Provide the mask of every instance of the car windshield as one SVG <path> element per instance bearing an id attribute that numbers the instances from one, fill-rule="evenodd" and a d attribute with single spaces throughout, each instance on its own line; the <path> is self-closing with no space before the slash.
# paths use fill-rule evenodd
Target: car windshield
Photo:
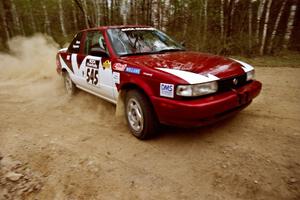
<path id="1" fill-rule="evenodd" d="M 153 28 L 114 28 L 112 29 L 108 29 L 108 34 L 115 52 L 120 56 L 124 56 L 142 54 L 151 54 L 167 52 L 176 51 L 184 51 L 184 47 L 173 40 L 164 33 Z"/>

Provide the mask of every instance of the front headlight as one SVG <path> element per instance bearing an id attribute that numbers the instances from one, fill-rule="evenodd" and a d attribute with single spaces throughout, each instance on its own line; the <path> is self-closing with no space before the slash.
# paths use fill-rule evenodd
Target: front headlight
<path id="1" fill-rule="evenodd" d="M 255 72 L 256 71 L 252 70 L 250 71 L 249 71 L 245 74 L 247 74 L 247 81 L 253 80 L 255 77 Z"/>
<path id="2" fill-rule="evenodd" d="M 178 85 L 176 90 L 176 94 L 179 96 L 191 97 L 194 96 L 201 96 L 217 92 L 218 88 L 218 85 L 216 81 L 211 82 L 192 85 Z"/>

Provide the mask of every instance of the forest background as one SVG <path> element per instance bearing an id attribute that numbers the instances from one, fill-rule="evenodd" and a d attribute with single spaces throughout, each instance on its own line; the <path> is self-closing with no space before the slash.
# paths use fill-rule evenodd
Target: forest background
<path id="1" fill-rule="evenodd" d="M 19 35 L 30 36 L 36 33 L 43 33 L 49 35 L 59 44 L 63 46 L 70 42 L 75 33 L 82 29 L 98 26 L 130 24 L 141 24 L 153 26 L 165 32 L 178 41 L 184 42 L 187 48 L 191 50 L 227 55 L 244 55 L 248 56 L 265 55 L 277 55 L 287 50 L 300 51 L 300 0 L 0 0 L 0 50 L 7 50 L 6 42 L 11 38 Z"/>

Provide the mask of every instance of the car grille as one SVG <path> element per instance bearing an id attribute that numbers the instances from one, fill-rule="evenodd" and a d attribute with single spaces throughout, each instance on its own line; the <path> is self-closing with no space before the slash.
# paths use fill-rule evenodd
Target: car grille
<path id="1" fill-rule="evenodd" d="M 218 91 L 226 91 L 236 88 L 238 88 L 245 85 L 247 82 L 247 77 L 246 72 L 245 74 L 238 76 L 233 77 L 225 79 L 222 79 L 218 81 Z M 237 81 L 235 85 L 234 81 L 235 82 L 234 79 Z"/>

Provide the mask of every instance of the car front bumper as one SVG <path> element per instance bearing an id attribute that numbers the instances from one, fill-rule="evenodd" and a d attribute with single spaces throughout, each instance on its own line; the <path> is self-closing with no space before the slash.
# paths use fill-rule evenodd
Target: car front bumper
<path id="1" fill-rule="evenodd" d="M 186 100 L 177 100 L 159 97 L 152 96 L 151 99 L 158 118 L 160 123 L 170 125 L 181 126 L 183 127 L 200 126 L 212 123 L 228 116 L 247 107 L 252 101 L 260 92 L 262 87 L 261 83 L 257 81 L 253 81 L 247 84 L 242 87 L 225 92 L 219 93 L 209 96 L 196 99 Z"/>

